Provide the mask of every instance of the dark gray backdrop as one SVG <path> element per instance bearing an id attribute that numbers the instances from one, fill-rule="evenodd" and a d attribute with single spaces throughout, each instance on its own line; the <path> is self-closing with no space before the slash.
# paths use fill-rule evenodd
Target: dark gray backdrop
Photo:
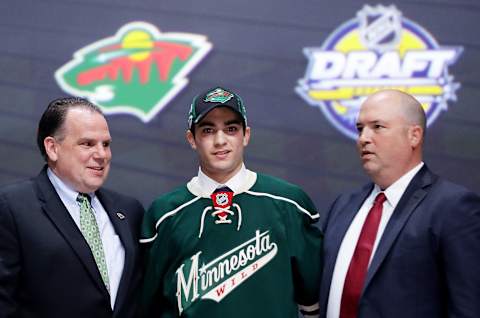
<path id="1" fill-rule="evenodd" d="M 0 6 L 0 186 L 38 174 L 43 164 L 35 144 L 36 124 L 50 99 L 66 95 L 56 84 L 53 75 L 57 69 L 71 59 L 73 52 L 100 39 L 114 35 L 121 26 L 131 21 L 148 21 L 164 32 L 186 32 L 206 35 L 214 48 L 189 76 L 190 83 L 166 108 L 147 124 L 130 115 L 107 116 L 113 138 L 113 160 L 111 174 L 107 183 L 108 187 L 138 197 L 146 207 L 158 195 L 186 182 L 197 170 L 195 155 L 185 141 L 186 114 L 192 97 L 205 88 L 221 84 L 239 93 L 246 103 L 253 137 L 247 151 L 246 162 L 250 169 L 275 175 L 301 185 L 312 197 L 321 213 L 339 192 L 353 189 L 367 180 L 361 169 L 353 142 L 335 129 L 325 118 L 318 108 L 309 107 L 294 91 L 298 79 L 304 76 L 307 60 L 301 51 L 305 47 L 320 46 L 330 33 L 344 22 L 354 17 L 365 3 L 357 1 L 292 1 L 265 0 L 257 1 L 105 0 L 2 0 Z M 450 71 L 461 84 L 457 102 L 450 102 L 448 112 L 443 112 L 429 130 L 425 158 L 431 169 L 480 193 L 480 110 L 478 104 L 480 96 L 480 3 L 476 0 L 426 1 L 397 1 L 393 2 L 404 16 L 416 22 L 432 33 L 441 45 L 464 46 L 464 52 Z"/>

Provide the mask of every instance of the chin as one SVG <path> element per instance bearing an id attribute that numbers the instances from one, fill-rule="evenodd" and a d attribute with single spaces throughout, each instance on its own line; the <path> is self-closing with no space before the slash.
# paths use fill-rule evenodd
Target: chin
<path id="1" fill-rule="evenodd" d="M 378 170 L 378 166 L 377 168 L 374 164 L 368 162 L 363 164 L 363 168 L 366 174 L 372 177 L 374 175 L 375 175 Z"/>
<path id="2" fill-rule="evenodd" d="M 232 165 L 230 163 L 226 162 L 217 162 L 211 166 L 215 170 L 222 171 L 226 171 L 230 170 Z"/>
<path id="3" fill-rule="evenodd" d="M 100 188 L 103 184 L 104 183 L 104 179 L 100 180 L 97 180 L 99 181 L 89 183 L 87 186 L 90 190 L 89 192 L 94 192 Z"/>

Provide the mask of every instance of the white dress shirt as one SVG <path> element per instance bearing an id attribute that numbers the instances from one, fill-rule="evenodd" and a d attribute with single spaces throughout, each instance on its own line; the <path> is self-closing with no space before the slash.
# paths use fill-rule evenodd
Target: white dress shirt
<path id="1" fill-rule="evenodd" d="M 91 204 L 98 226 L 104 251 L 106 264 L 108 271 L 111 309 L 114 308 L 115 301 L 123 270 L 125 258 L 125 253 L 124 248 L 119 237 L 116 233 L 112 223 L 108 217 L 107 213 L 94 193 L 89 193 L 91 200 Z M 64 205 L 80 230 L 80 206 L 76 199 L 79 193 L 74 190 L 65 183 L 48 167 L 47 175 Z"/>
<path id="2" fill-rule="evenodd" d="M 327 309 L 327 318 L 338 318 L 340 314 L 340 310 L 341 300 L 345 278 L 362 228 L 369 211 L 373 205 L 374 199 L 381 190 L 378 185 L 375 185 L 371 193 L 366 199 L 350 225 L 342 241 L 337 257 L 332 278 L 329 294 Z M 420 170 L 424 163 L 422 162 L 416 166 L 383 191 L 387 199 L 383 204 L 383 210 L 377 234 L 369 263 L 371 262 L 375 253 L 386 226 L 395 208 L 400 200 L 408 185 L 419 170 Z"/>
<path id="3" fill-rule="evenodd" d="M 213 193 L 215 189 L 225 186 L 229 187 L 234 193 L 238 193 L 246 178 L 247 170 L 243 162 L 241 169 L 231 178 L 227 182 L 223 184 L 217 182 L 209 177 L 199 168 L 198 175 L 198 181 L 200 186 L 205 193 Z"/>

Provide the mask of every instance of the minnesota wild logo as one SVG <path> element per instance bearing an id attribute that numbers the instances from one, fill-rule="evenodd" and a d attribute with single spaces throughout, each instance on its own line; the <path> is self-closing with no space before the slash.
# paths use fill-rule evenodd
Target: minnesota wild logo
<path id="1" fill-rule="evenodd" d="M 73 54 L 73 59 L 56 71 L 55 78 L 60 87 L 66 92 L 73 95 L 87 98 L 101 107 L 106 114 L 125 113 L 135 115 L 145 122 L 149 121 L 171 101 L 188 83 L 187 76 L 212 48 L 211 44 L 205 36 L 187 33 L 161 33 L 154 25 L 144 22 L 133 22 L 122 26 L 114 36 L 97 41 L 79 50 Z"/>
<path id="2" fill-rule="evenodd" d="M 204 100 L 205 102 L 224 103 L 231 99 L 233 96 L 233 94 L 220 88 L 215 89 L 215 90 L 208 93 Z"/>

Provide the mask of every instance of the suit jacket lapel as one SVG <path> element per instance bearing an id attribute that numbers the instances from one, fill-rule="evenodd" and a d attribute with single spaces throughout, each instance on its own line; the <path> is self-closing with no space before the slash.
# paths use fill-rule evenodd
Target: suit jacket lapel
<path id="1" fill-rule="evenodd" d="M 48 178 L 45 167 L 35 180 L 37 188 L 37 194 L 45 213 L 55 226 L 78 257 L 80 263 L 82 263 L 96 285 L 108 296 L 108 292 L 105 287 L 90 249 L 80 230 L 77 226 L 59 197 L 53 186 Z"/>
<path id="2" fill-rule="evenodd" d="M 108 195 L 105 191 L 100 190 L 96 192 L 96 194 L 101 202 L 111 221 L 118 236 L 119 236 L 125 251 L 125 259 L 124 266 L 115 302 L 114 311 L 117 311 L 120 305 L 125 303 L 125 298 L 129 289 L 129 284 L 133 271 L 135 256 L 135 243 L 130 230 L 129 221 L 126 215 L 115 202 L 112 197 Z"/>
<path id="3" fill-rule="evenodd" d="M 419 203 L 423 200 L 427 193 L 425 187 L 429 186 L 434 180 L 434 176 L 425 165 L 422 168 L 412 180 L 405 191 L 395 209 L 386 227 L 367 273 L 365 285 L 363 291 L 367 288 L 373 277 L 382 263 L 409 218 Z"/>
<path id="4" fill-rule="evenodd" d="M 339 250 L 344 237 L 352 221 L 366 198 L 372 190 L 373 184 L 368 184 L 362 188 L 362 190 L 352 196 L 351 200 L 343 204 L 342 202 L 338 202 L 338 206 L 331 212 L 330 219 L 326 226 L 327 234 L 325 238 L 326 244 L 328 244 L 328 250 L 325 254 L 325 260 L 322 281 L 322 286 L 320 298 L 320 306 L 326 313 L 328 296 L 334 269 Z M 344 198 L 348 200 L 350 198 Z"/>

